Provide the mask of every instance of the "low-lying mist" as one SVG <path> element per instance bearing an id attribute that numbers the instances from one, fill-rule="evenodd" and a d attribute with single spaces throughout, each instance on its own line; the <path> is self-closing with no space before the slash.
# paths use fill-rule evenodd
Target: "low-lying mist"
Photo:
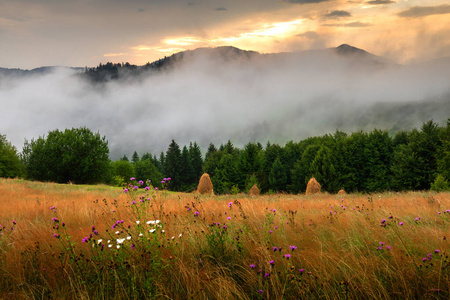
<path id="1" fill-rule="evenodd" d="M 237 56 L 208 53 L 192 53 L 175 62 L 168 68 L 100 83 L 93 83 L 80 73 L 66 68 L 56 68 L 51 72 L 26 76 L 0 75 L 0 132 L 20 150 L 25 139 L 37 138 L 51 130 L 85 126 L 106 136 L 113 160 L 136 151 L 140 154 L 147 152 L 155 154 L 166 150 L 172 138 L 183 146 L 194 140 L 205 149 L 211 141 L 217 146 L 229 140 L 240 147 L 251 141 L 281 143 L 333 132 L 338 129 L 347 132 L 377 128 L 391 130 L 417 128 L 424 122 L 431 119 L 443 125 L 450 116 L 450 59 L 445 59 L 416 65 L 404 66 L 355 53 L 340 55 L 332 51 L 325 50 L 298 54 Z"/>

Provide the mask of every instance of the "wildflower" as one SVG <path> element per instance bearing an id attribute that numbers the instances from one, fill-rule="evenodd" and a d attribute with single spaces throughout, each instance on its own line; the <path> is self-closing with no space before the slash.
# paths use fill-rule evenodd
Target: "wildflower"
<path id="1" fill-rule="evenodd" d="M 88 237 L 84 237 L 82 240 L 82 243 L 87 243 L 89 239 Z"/>
<path id="2" fill-rule="evenodd" d="M 387 247 L 386 245 L 386 249 L 390 251 L 391 250 L 391 246 L 389 244 Z"/>
<path id="3" fill-rule="evenodd" d="M 302 273 L 304 272 L 304 269 L 299 269 L 299 272 Z"/>
<path id="4" fill-rule="evenodd" d="M 100 238 L 97 242 L 97 244 L 99 244 L 104 240 L 101 239 Z"/>
<path id="5" fill-rule="evenodd" d="M 199 214 L 199 212 L 197 211 L 193 214 L 196 216 L 200 215 Z"/>
<path id="6" fill-rule="evenodd" d="M 127 236 L 126 240 L 127 238 L 127 240 L 131 240 L 132 237 L 131 236 Z"/>
<path id="7" fill-rule="evenodd" d="M 162 180 L 161 183 L 164 184 L 165 182 L 166 181 Z"/>
<path id="8" fill-rule="evenodd" d="M 59 238 L 59 234 L 56 233 L 52 236 L 55 238 Z"/>
<path id="9" fill-rule="evenodd" d="M 421 218 L 420 217 L 416 217 L 415 220 L 416 222 L 420 220 Z"/>
<path id="10" fill-rule="evenodd" d="M 131 249 L 133 250 L 135 246 L 134 244 L 131 244 Z"/>
<path id="11" fill-rule="evenodd" d="M 133 189 L 134 190 L 138 190 L 138 186 L 134 186 Z"/>
<path id="12" fill-rule="evenodd" d="M 265 273 L 264 277 L 266 278 L 270 276 L 270 273 Z"/>
<path id="13" fill-rule="evenodd" d="M 274 265 L 274 260 L 272 260 L 270 261 L 269 262 L 270 265 Z"/>
<path id="14" fill-rule="evenodd" d="M 439 249 L 435 249 L 435 253 L 440 253 L 440 250 Z"/>
<path id="15" fill-rule="evenodd" d="M 125 240 L 125 238 L 121 238 L 123 239 L 116 239 L 116 241 L 118 244 L 122 244 Z"/>
<path id="16" fill-rule="evenodd" d="M 131 177 L 130 180 L 131 181 L 135 180 L 135 178 L 133 177 Z"/>
<path id="17" fill-rule="evenodd" d="M 258 290 L 257 292 L 261 294 L 263 294 L 263 290 Z"/>
<path id="18" fill-rule="evenodd" d="M 133 201 L 129 204 L 131 205 L 135 205 L 136 203 L 136 201 Z"/>
<path id="19" fill-rule="evenodd" d="M 287 259 L 289 259 L 291 256 L 291 254 L 286 254 L 283 256 Z"/>
<path id="20" fill-rule="evenodd" d="M 403 224 L 403 222 L 400 222 L 399 225 L 402 226 Z"/>
<path id="21" fill-rule="evenodd" d="M 108 248 L 112 248 L 112 244 L 110 244 L 109 243 Z"/>
<path id="22" fill-rule="evenodd" d="M 141 179 L 139 182 L 140 185 L 143 185 L 144 183 Z"/>
<path id="23" fill-rule="evenodd" d="M 139 226 L 140 222 L 139 220 L 135 222 L 137 223 L 135 224 L 138 224 Z"/>
<path id="24" fill-rule="evenodd" d="M 423 260 L 422 261 L 424 262 L 428 260 L 429 259 L 425 257 L 421 259 Z"/>
<path id="25" fill-rule="evenodd" d="M 120 231 L 116 231 L 115 234 L 118 234 L 116 235 L 120 234 Z"/>
<path id="26" fill-rule="evenodd" d="M 156 229 L 153 229 L 149 230 L 149 233 L 151 233 L 155 232 Z"/>
<path id="27" fill-rule="evenodd" d="M 49 208 L 51 209 L 49 210 L 52 210 L 57 209 L 55 208 L 57 207 L 53 206 Z"/>
<path id="28" fill-rule="evenodd" d="M 143 233 L 139 233 L 139 237 L 142 237 L 143 235 Z"/>
<path id="29" fill-rule="evenodd" d="M 288 247 L 291 249 L 289 250 L 293 251 L 297 249 L 297 247 L 292 245 Z"/>
<path id="30" fill-rule="evenodd" d="M 181 232 L 179 235 L 179 238 L 183 237 L 182 236 Z"/>
<path id="31" fill-rule="evenodd" d="M 16 221 L 14 220 L 12 221 L 13 225 L 16 225 Z"/>
<path id="32" fill-rule="evenodd" d="M 228 208 L 229 206 L 231 209 L 233 202 L 229 202 L 228 204 Z"/>
<path id="33" fill-rule="evenodd" d="M 124 193 L 127 193 L 128 191 L 128 189 L 126 189 L 125 188 Z"/>
<path id="34" fill-rule="evenodd" d="M 385 245 L 385 243 L 383 242 L 379 242 L 380 245 Z"/>
<path id="35" fill-rule="evenodd" d="M 145 187 L 146 192 L 147 191 L 150 190 L 150 187 L 146 186 L 148 187 Z"/>
<path id="36" fill-rule="evenodd" d="M 97 230 L 94 230 L 93 234 L 96 235 L 98 235 L 99 234 Z"/>
<path id="37" fill-rule="evenodd" d="M 257 266 L 255 264 L 251 264 L 248 266 L 252 269 L 253 269 Z"/>
<path id="38" fill-rule="evenodd" d="M 227 220 L 231 220 L 231 217 L 227 217 Z"/>
<path id="39" fill-rule="evenodd" d="M 55 217 L 53 219 L 52 217 L 52 221 L 55 223 L 58 223 L 60 221 Z"/>
<path id="40" fill-rule="evenodd" d="M 273 252 L 275 252 L 279 249 L 277 247 L 273 247 Z"/>
<path id="41" fill-rule="evenodd" d="M 381 224 L 384 224 L 386 221 L 386 219 L 382 219 L 381 222 Z"/>
<path id="42" fill-rule="evenodd" d="M 115 246 L 118 248 L 116 249 L 120 249 L 120 245 Z"/>
<path id="43" fill-rule="evenodd" d="M 275 229 L 278 229 L 278 226 L 275 226 Z"/>

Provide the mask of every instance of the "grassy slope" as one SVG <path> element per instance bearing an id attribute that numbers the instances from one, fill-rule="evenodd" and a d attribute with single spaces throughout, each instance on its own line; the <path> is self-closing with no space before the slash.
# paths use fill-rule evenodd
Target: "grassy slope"
<path id="1" fill-rule="evenodd" d="M 449 296 L 448 243 L 450 224 L 450 194 L 425 192 L 405 193 L 386 193 L 374 195 L 275 195 L 250 198 L 245 195 L 205 197 L 192 194 L 153 192 L 148 196 L 143 192 L 132 196 L 123 194 L 122 189 L 103 186 L 79 186 L 0 179 L 0 223 L 4 228 L 0 242 L 2 287 L 0 297 L 15 298 L 51 297 L 120 298 L 136 297 L 157 298 L 164 295 L 170 298 L 259 298 L 294 298 L 301 296 L 308 298 L 429 298 Z M 160 219 L 163 227 L 156 227 L 155 234 L 147 231 L 154 228 L 144 222 Z M 80 241 L 93 232 L 92 225 L 100 232 L 86 243 Z M 118 249 L 114 239 L 132 236 Z M 55 230 L 55 217 L 66 225 Z M 101 252 L 97 244 L 101 237 L 106 249 Z M 107 239 L 112 240 L 113 248 L 108 248 Z M 78 265 L 77 260 L 86 261 L 82 268 Z M 118 219 L 125 222 L 112 228 Z M 102 268 L 110 263 L 114 264 L 106 271 Z M 98 282 L 93 287 L 85 282 Z M 143 238 L 138 237 L 138 233 L 145 233 Z M 290 246 L 299 247 L 292 252 Z M 149 197 L 150 201 L 138 202 Z M 56 232 L 61 238 L 52 237 Z M 57 211 L 50 210 L 53 205 Z"/>

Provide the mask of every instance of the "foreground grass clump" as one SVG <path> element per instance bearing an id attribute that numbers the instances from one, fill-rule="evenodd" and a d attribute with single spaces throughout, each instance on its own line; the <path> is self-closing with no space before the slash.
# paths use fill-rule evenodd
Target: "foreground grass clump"
<path id="1" fill-rule="evenodd" d="M 450 297 L 449 259 L 450 193 L 389 193 L 373 195 L 274 195 L 249 198 L 245 195 L 227 196 L 202 196 L 191 194 L 179 194 L 140 188 L 142 183 L 133 180 L 127 191 L 101 186 L 73 186 L 0 179 L 0 299 L 54 298 L 153 299 L 157 298 L 190 299 L 311 299 L 319 298 L 382 299 L 446 299 Z"/>

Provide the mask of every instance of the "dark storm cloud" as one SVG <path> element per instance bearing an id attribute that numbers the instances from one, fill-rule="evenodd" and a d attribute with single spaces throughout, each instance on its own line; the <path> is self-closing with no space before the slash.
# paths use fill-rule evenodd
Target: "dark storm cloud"
<path id="1" fill-rule="evenodd" d="M 365 2 L 371 5 L 379 5 L 390 4 L 395 3 L 395 1 L 387 0 L 375 0 L 371 1 Z"/>
<path id="2" fill-rule="evenodd" d="M 334 11 L 331 11 L 333 12 L 324 15 L 323 17 L 326 18 L 336 19 L 339 18 L 351 17 L 351 13 L 346 11 L 338 10 Z"/>
<path id="3" fill-rule="evenodd" d="M 433 6 L 418 6 L 412 7 L 406 10 L 399 13 L 398 16 L 408 18 L 416 18 L 439 14 L 449 14 L 450 12 L 450 5 L 449 5 L 443 4 L 445 5 Z"/>

